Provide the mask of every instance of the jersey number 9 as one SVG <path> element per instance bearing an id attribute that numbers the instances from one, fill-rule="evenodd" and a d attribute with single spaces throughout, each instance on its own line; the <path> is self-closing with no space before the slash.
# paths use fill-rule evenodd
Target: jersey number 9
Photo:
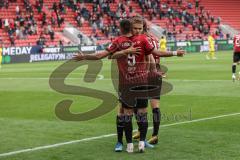
<path id="1" fill-rule="evenodd" d="M 134 66 L 136 63 L 136 59 L 135 55 L 131 54 L 128 54 L 128 65 L 130 66 Z"/>

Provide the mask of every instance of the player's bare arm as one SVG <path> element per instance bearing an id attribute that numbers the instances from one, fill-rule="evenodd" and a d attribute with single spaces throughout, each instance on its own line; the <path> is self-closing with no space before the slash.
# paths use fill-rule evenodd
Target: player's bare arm
<path id="1" fill-rule="evenodd" d="M 98 60 L 106 57 L 111 54 L 109 53 L 111 52 L 109 52 L 105 50 L 106 51 L 97 52 L 99 53 L 88 54 L 84 54 L 81 52 L 80 52 L 77 54 L 73 56 L 73 60 L 79 61 L 84 60 Z"/>
<path id="2" fill-rule="evenodd" d="M 152 71 L 156 71 L 157 73 L 156 62 L 152 54 L 150 54 L 150 70 Z"/>
<path id="3" fill-rule="evenodd" d="M 149 55 L 146 55 L 145 58 L 145 63 L 147 63 L 146 68 L 146 70 L 150 70 L 150 59 Z"/>
<path id="4" fill-rule="evenodd" d="M 184 50 L 170 51 L 162 51 L 155 49 L 152 51 L 152 55 L 153 54 L 157 56 L 164 57 L 169 57 L 176 56 L 180 57 L 184 56 L 185 52 Z"/>
<path id="5" fill-rule="evenodd" d="M 124 50 L 118 51 L 114 53 L 110 56 L 111 59 L 115 59 L 119 58 L 123 56 L 127 56 L 128 54 L 132 54 L 139 55 L 141 52 L 141 47 L 134 47 L 133 46 L 129 47 L 129 48 Z"/>
<path id="6" fill-rule="evenodd" d="M 156 64 L 156 62 L 152 54 L 148 55 L 146 57 L 148 60 L 148 64 L 147 67 L 148 65 L 148 70 L 151 71 L 157 71 Z"/>

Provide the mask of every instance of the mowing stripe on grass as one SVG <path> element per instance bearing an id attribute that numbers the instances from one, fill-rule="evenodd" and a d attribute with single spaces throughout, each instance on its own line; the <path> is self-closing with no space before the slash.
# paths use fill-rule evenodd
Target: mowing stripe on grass
<path id="1" fill-rule="evenodd" d="M 203 80 L 197 79 L 190 80 L 188 79 L 166 79 L 166 81 L 173 81 L 188 82 L 197 82 L 201 81 L 206 82 L 232 82 L 232 80 L 231 79 L 227 80 L 219 80 L 221 79 L 216 80 L 212 79 L 208 80 L 201 79 Z M 37 78 L 31 77 L 2 77 L 4 78 L 0 77 L 0 80 L 17 80 L 21 79 L 28 80 L 47 80 L 50 78 L 46 77 L 35 77 Z M 104 78 L 104 76 L 102 75 L 98 75 L 98 79 L 101 80 L 113 80 L 110 78 Z M 65 78 L 71 80 L 78 79 L 76 80 L 83 78 L 81 77 L 79 78 Z M 56 79 L 60 79 L 58 78 L 53 78 Z"/>
<path id="2" fill-rule="evenodd" d="M 49 145 L 42 146 L 26 149 L 15 151 L 4 153 L 0 154 L 0 157 L 5 157 L 22 153 L 30 152 L 35 151 L 41 150 L 45 149 L 54 148 L 66 145 L 73 144 L 81 142 L 94 140 L 99 139 L 115 136 L 117 135 L 115 134 L 106 134 L 108 135 L 103 135 L 99 136 L 86 138 L 77 140 L 73 140 L 71 141 L 65 142 Z M 233 116 L 240 115 L 240 113 L 231 113 L 233 114 L 228 114 L 222 115 L 211 117 L 198 119 L 187 121 L 179 122 L 170 124 L 162 125 L 161 128 L 173 126 L 178 125 L 191 123 L 203 121 L 215 119 L 220 118 Z M 151 129 L 154 127 L 150 127 L 147 129 Z M 134 131 L 136 131 L 135 129 Z"/>

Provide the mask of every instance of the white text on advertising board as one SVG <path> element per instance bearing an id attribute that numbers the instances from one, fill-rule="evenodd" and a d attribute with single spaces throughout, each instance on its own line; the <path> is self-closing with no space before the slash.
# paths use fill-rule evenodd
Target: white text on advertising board
<path id="1" fill-rule="evenodd" d="M 17 55 L 30 54 L 32 47 L 10 47 L 8 48 L 3 48 L 2 53 L 4 55 Z"/>

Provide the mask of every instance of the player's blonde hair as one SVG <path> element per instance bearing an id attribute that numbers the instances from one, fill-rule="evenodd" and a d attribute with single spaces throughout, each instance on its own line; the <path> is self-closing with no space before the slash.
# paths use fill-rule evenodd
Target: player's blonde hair
<path id="1" fill-rule="evenodd" d="M 143 26 L 143 33 L 148 35 L 149 33 L 148 32 L 148 28 L 146 20 L 142 17 L 142 16 L 139 15 L 135 16 L 130 19 L 131 23 L 131 25 L 136 24 L 142 24 Z"/>
<path id="2" fill-rule="evenodd" d="M 138 15 L 137 16 L 133 16 L 130 20 L 132 25 L 133 24 L 137 24 L 135 23 L 140 24 L 144 24 L 144 20 L 142 16 Z"/>

